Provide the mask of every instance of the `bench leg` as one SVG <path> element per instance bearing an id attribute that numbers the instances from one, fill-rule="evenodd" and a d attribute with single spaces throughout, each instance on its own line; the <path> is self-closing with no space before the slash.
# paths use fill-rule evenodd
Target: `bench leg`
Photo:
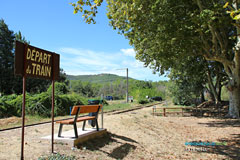
<path id="1" fill-rule="evenodd" d="M 59 128 L 58 137 L 62 137 L 61 136 L 63 124 L 60 124 Z"/>
<path id="2" fill-rule="evenodd" d="M 95 119 L 97 130 L 98 132 L 99 130 L 99 128 L 97 118 Z"/>
<path id="3" fill-rule="evenodd" d="M 84 131 L 85 127 L 86 121 L 83 122 L 82 130 Z"/>
<path id="4" fill-rule="evenodd" d="M 77 127 L 76 123 L 72 125 L 74 126 L 75 137 L 78 138 L 78 134 Z"/>

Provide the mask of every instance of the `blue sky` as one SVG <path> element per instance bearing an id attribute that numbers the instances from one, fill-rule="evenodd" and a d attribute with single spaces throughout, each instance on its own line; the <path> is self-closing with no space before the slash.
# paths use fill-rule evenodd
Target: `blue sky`
<path id="1" fill-rule="evenodd" d="M 119 35 L 116 30 L 113 30 L 109 25 L 106 13 L 106 2 L 99 9 L 99 13 L 96 18 L 96 24 L 85 24 L 80 14 L 73 14 L 73 8 L 69 3 L 75 1 L 67 0 L 5 0 L 0 2 L 0 18 L 4 19 L 10 30 L 16 32 L 21 31 L 25 38 L 30 41 L 31 45 L 60 54 L 60 66 L 67 74 L 76 75 L 92 74 L 109 73 L 123 76 L 127 75 L 125 70 L 117 70 L 124 68 L 129 68 L 129 76 L 136 79 L 157 81 L 162 80 L 166 80 L 169 78 L 162 76 L 160 78 L 158 74 L 152 74 L 152 70 L 143 66 L 143 63 L 135 59 L 135 52 L 123 35 Z"/>

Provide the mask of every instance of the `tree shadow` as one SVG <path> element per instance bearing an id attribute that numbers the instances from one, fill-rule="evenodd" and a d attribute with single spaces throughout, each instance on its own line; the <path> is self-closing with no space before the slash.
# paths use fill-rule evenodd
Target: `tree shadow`
<path id="1" fill-rule="evenodd" d="M 217 127 L 221 128 L 230 127 L 240 127 L 240 120 L 236 119 L 226 119 L 223 121 L 222 119 L 221 121 L 219 120 L 212 121 L 207 123 L 199 123 L 197 124 L 207 125 L 209 127 Z"/>
<path id="2" fill-rule="evenodd" d="M 229 158 L 234 159 L 240 159 L 240 134 L 231 134 L 232 137 L 229 139 L 225 138 L 217 140 L 219 141 L 217 142 L 221 142 L 215 145 L 211 146 L 212 145 L 206 146 L 195 146 L 195 147 L 199 149 L 198 151 L 198 152 L 202 152 L 214 154 L 223 155 Z M 198 148 L 203 148 L 201 149 Z M 203 150 L 205 151 L 202 151 Z"/>
<path id="3" fill-rule="evenodd" d="M 129 152 L 136 149 L 136 146 L 131 143 L 139 144 L 138 143 L 138 142 L 132 139 L 127 137 L 114 134 L 108 132 L 105 136 L 91 140 L 77 146 L 77 148 L 81 148 L 86 147 L 87 150 L 95 151 L 96 150 L 100 151 L 106 154 L 110 157 L 117 159 L 122 159 L 126 156 L 127 156 Z M 105 146 L 110 145 L 113 143 L 117 143 L 121 145 L 119 146 L 118 144 L 118 147 L 114 148 L 110 153 L 103 150 L 101 149 Z"/>
<path id="4" fill-rule="evenodd" d="M 137 147 L 133 145 L 128 143 L 125 143 L 123 144 L 119 147 L 116 148 L 109 154 L 108 155 L 113 158 L 118 159 L 123 159 L 131 150 L 135 150 L 136 148 Z"/>

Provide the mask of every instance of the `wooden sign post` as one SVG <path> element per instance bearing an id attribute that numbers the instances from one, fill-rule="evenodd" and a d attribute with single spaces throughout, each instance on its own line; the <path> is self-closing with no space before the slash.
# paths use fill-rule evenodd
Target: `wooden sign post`
<path id="1" fill-rule="evenodd" d="M 52 80 L 52 115 L 52 139 L 51 143 L 52 153 L 54 152 L 54 87 L 54 81 L 58 79 L 59 77 L 59 61 L 60 57 L 59 54 L 58 54 L 41 49 L 33 46 L 16 41 L 15 54 L 15 69 L 14 71 L 15 75 L 21 75 L 23 78 L 23 95 L 22 116 L 22 132 L 21 153 L 21 159 L 23 160 L 24 158 L 24 139 L 25 117 L 25 102 L 26 82 L 26 78 L 29 77 L 45 79 Z"/>

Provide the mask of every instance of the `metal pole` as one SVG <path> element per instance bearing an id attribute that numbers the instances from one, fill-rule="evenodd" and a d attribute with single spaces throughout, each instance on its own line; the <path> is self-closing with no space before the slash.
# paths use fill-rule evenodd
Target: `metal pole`
<path id="1" fill-rule="evenodd" d="M 54 80 L 52 80 L 52 138 L 51 136 L 52 140 L 51 142 L 52 148 L 52 153 L 54 153 L 54 87 L 55 89 L 54 84 Z"/>
<path id="2" fill-rule="evenodd" d="M 102 106 L 101 116 L 102 128 L 103 130 L 103 102 L 104 98 L 103 94 L 101 94 Z"/>
<path id="3" fill-rule="evenodd" d="M 25 100 L 26 96 L 25 94 L 26 90 L 25 92 L 26 88 L 26 78 L 24 74 L 23 79 L 23 99 L 22 114 L 22 135 L 21 150 L 21 160 L 24 160 L 24 134 L 25 120 Z"/>
<path id="4" fill-rule="evenodd" d="M 126 98 L 127 99 L 126 102 L 128 103 L 129 102 L 128 97 L 128 68 L 126 68 L 127 80 L 127 85 Z"/>

